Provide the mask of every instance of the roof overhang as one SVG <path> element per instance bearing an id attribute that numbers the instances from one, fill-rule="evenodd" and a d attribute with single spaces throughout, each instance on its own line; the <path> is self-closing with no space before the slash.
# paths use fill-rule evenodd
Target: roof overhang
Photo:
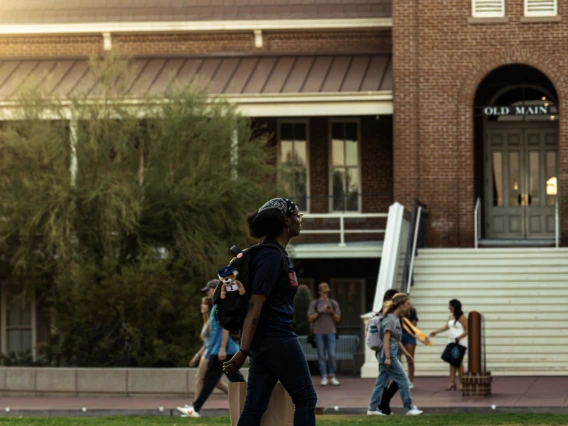
<path id="1" fill-rule="evenodd" d="M 224 96 L 230 101 L 236 103 L 241 114 L 252 117 L 287 117 L 310 116 L 350 116 L 373 115 L 393 115 L 392 90 L 383 92 L 357 93 L 326 93 L 268 96 L 264 95 L 254 96 Z"/>
<path id="2" fill-rule="evenodd" d="M 392 91 L 363 94 L 344 94 L 340 93 L 324 94 L 320 93 L 309 95 L 304 94 L 297 96 L 292 95 L 284 96 L 222 96 L 236 105 L 240 114 L 247 117 L 295 117 L 328 116 L 360 116 L 371 115 L 376 116 L 393 114 Z M 15 101 L 0 101 L 0 119 L 5 121 L 17 119 L 21 116 L 20 105 Z M 63 100 L 67 118 L 71 118 L 71 103 Z M 126 103 L 134 108 L 145 101 L 132 99 Z M 98 102 L 94 99 L 90 102 Z"/>
<path id="3" fill-rule="evenodd" d="M 370 241 L 364 242 L 347 243 L 343 245 L 331 243 L 309 244 L 300 244 L 289 246 L 289 252 L 291 257 L 295 259 L 334 259 L 357 258 L 372 258 L 379 259 L 382 255 L 383 241 Z"/>
<path id="4" fill-rule="evenodd" d="M 191 84 L 206 89 L 213 99 L 225 99 L 237 105 L 240 113 L 250 117 L 360 116 L 393 115 L 392 76 L 392 62 L 390 53 L 366 54 L 273 55 L 175 56 L 136 58 L 130 61 L 122 82 L 126 89 L 122 100 L 116 100 L 134 108 L 145 102 L 160 102 L 171 86 Z M 64 106 L 68 106 L 71 99 L 83 98 L 85 102 L 98 102 L 97 95 L 100 84 L 87 58 L 7 58 L 0 61 L 0 106 L 5 120 L 17 116 L 17 91 L 28 83 L 41 82 L 46 95 L 62 100 Z"/>
<path id="5" fill-rule="evenodd" d="M 168 22 L 160 21 L 138 22 L 106 22 L 84 23 L 38 24 L 6 24 L 0 25 L 0 35 L 40 35 L 83 34 L 118 33 L 128 34 L 153 33 L 190 32 L 253 31 L 257 30 L 266 31 L 348 30 L 362 30 L 388 28 L 392 28 L 392 18 L 361 18 L 339 19 L 304 19 L 240 20 L 178 21 Z"/>

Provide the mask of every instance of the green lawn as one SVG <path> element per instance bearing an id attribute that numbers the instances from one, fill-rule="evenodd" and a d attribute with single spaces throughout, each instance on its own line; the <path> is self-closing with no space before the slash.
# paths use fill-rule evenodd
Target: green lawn
<path id="1" fill-rule="evenodd" d="M 435 426 L 458 426 L 465 425 L 469 426 L 488 425 L 524 426 L 564 425 L 568 425 L 568 415 L 527 414 L 515 415 L 482 415 L 465 414 L 461 415 L 435 415 L 415 417 L 406 417 L 401 415 L 389 417 L 363 416 L 317 416 L 317 426 L 385 425 L 418 426 L 424 425 Z M 174 417 L 84 417 L 80 418 L 66 417 L 53 418 L 45 417 L 30 417 L 24 418 L 0 417 L 0 426 L 78 426 L 89 425 L 96 426 L 183 426 L 187 425 L 200 426 L 215 426 L 222 425 L 226 426 L 230 424 L 228 417 L 213 417 L 198 419 L 193 419 Z"/>

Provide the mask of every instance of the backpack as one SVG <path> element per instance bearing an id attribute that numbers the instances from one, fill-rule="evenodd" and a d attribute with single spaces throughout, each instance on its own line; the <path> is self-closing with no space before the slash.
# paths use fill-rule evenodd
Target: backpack
<path id="1" fill-rule="evenodd" d="M 235 245 L 230 249 L 234 256 L 228 265 L 238 270 L 238 278 L 245 288 L 245 293 L 241 295 L 238 291 L 226 292 L 225 298 L 221 299 L 221 290 L 224 283 L 221 281 L 215 290 L 213 298 L 213 304 L 217 306 L 215 313 L 217 319 L 222 328 L 236 334 L 240 333 L 242 329 L 248 308 L 248 305 L 252 290 L 251 285 L 254 277 L 253 262 L 255 254 L 263 248 L 268 247 L 273 247 L 278 249 L 282 253 L 283 266 L 283 270 L 288 275 L 288 265 L 286 253 L 279 245 L 271 243 L 255 245 L 241 251 Z"/>
<path id="2" fill-rule="evenodd" d="M 383 333 L 382 328 L 382 324 L 383 316 L 381 312 L 379 312 L 369 321 L 366 338 L 366 344 L 371 350 L 383 352 L 383 341 L 382 337 Z"/>

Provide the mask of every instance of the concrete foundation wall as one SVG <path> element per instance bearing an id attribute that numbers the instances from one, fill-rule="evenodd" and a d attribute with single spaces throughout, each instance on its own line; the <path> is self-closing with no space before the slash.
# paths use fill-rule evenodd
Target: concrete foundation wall
<path id="1" fill-rule="evenodd" d="M 195 376 L 197 369 L 191 368 L 156 369 L 132 368 L 39 368 L 17 367 L 0 367 L 0 396 L 98 396 L 107 397 L 111 396 L 186 397 L 192 397 L 195 390 Z M 241 369 L 242 374 L 247 378 L 249 369 Z M 213 393 L 221 393 L 216 388 Z"/>

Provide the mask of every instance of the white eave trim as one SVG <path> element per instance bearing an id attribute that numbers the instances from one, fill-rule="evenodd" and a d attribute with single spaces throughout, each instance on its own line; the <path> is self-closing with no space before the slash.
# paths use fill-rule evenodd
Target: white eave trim
<path id="1" fill-rule="evenodd" d="M 280 118 L 291 117 L 332 116 L 393 115 L 392 91 L 382 91 L 380 92 L 346 93 L 282 94 L 266 95 L 262 94 L 254 95 L 226 95 L 222 97 L 237 105 L 237 110 L 246 117 L 276 117 Z M 18 104 L 15 100 L 0 101 L 0 120 L 12 120 L 19 116 L 15 113 L 18 109 Z M 125 104 L 135 106 L 144 101 L 137 99 L 130 99 Z M 71 104 L 67 101 L 63 101 L 65 107 Z M 91 102 L 97 102 L 94 98 Z"/>
<path id="2" fill-rule="evenodd" d="M 358 19 L 293 19 L 271 20 L 182 21 L 166 22 L 161 21 L 153 22 L 113 22 L 77 23 L 0 25 L 0 35 L 64 34 L 126 33 L 145 33 L 200 32 L 274 30 L 325 30 L 392 28 L 392 18 L 360 18 Z"/>
<path id="3" fill-rule="evenodd" d="M 364 244 L 358 243 L 347 243 L 346 247 L 342 247 L 337 244 L 330 243 L 312 244 L 299 244 L 287 247 L 292 259 L 326 259 L 369 258 L 378 259 L 382 257 L 382 241 L 378 242 L 369 242 Z"/>
<path id="4" fill-rule="evenodd" d="M 373 115 L 393 115 L 392 91 L 379 92 L 334 94 L 299 94 L 283 95 L 223 96 L 238 105 L 238 109 L 243 115 L 251 117 L 293 117 L 316 116 L 350 116 Z"/>

